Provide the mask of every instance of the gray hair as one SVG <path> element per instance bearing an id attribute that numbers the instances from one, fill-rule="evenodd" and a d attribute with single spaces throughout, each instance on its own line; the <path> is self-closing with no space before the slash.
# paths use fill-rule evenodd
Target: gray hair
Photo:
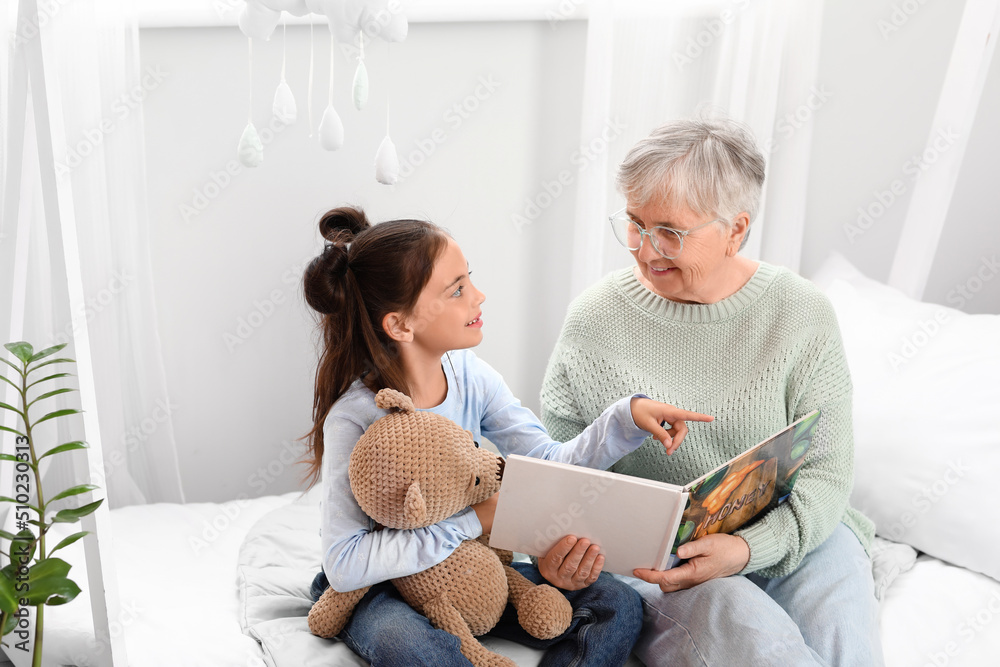
<path id="1" fill-rule="evenodd" d="M 685 206 L 700 214 L 718 216 L 729 220 L 746 210 L 752 223 L 757 214 L 765 175 L 765 160 L 748 126 L 730 119 L 706 119 L 673 120 L 659 127 L 632 147 L 619 167 L 616 179 L 616 187 L 634 207 L 656 202 Z"/>

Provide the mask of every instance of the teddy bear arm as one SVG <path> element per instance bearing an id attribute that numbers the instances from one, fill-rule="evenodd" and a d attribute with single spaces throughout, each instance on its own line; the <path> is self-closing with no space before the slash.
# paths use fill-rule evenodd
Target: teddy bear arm
<path id="1" fill-rule="evenodd" d="M 308 615 L 308 625 L 312 634 L 325 638 L 331 638 L 340 633 L 352 613 L 354 608 L 370 587 L 347 592 L 338 592 L 328 587 L 318 601 L 314 603 Z"/>
<path id="2" fill-rule="evenodd" d="M 528 580 L 516 570 L 505 564 L 504 569 L 507 576 L 510 600 L 517 610 L 519 623 L 529 634 L 540 639 L 553 639 L 567 630 L 572 620 L 573 608 L 564 595 L 558 589 L 546 584 L 536 585 Z"/>
<path id="3" fill-rule="evenodd" d="M 448 600 L 446 596 L 442 595 L 429 601 L 424 605 L 423 612 L 434 626 L 459 638 L 461 653 L 476 667 L 516 667 L 516 663 L 505 657 L 488 650 L 476 639 L 462 615 Z"/>

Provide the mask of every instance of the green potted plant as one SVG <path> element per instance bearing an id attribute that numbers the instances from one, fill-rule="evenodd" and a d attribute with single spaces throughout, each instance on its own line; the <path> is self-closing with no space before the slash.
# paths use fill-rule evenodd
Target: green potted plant
<path id="1" fill-rule="evenodd" d="M 8 559 L 7 565 L 0 569 L 0 635 L 5 638 L 16 631 L 22 642 L 3 646 L 16 650 L 33 650 L 32 666 L 41 666 L 45 606 L 65 604 L 80 594 L 80 587 L 67 576 L 72 566 L 52 554 L 86 536 L 87 531 L 74 532 L 49 550 L 45 537 L 55 523 L 74 523 L 96 510 L 104 499 L 73 508 L 63 509 L 53 513 L 48 507 L 63 499 L 92 491 L 98 487 L 91 484 L 76 485 L 48 497 L 42 487 L 39 463 L 44 458 L 88 447 L 83 441 L 67 442 L 41 452 L 33 437 L 33 429 L 43 422 L 82 412 L 75 409 L 59 409 L 35 418 L 41 402 L 74 389 L 62 388 L 39 394 L 47 382 L 73 374 L 67 372 L 48 374 L 54 364 L 74 362 L 67 358 L 48 358 L 63 348 L 65 344 L 50 347 L 36 353 L 30 344 L 23 341 L 4 345 L 20 363 L 0 358 L 14 373 L 0 374 L 0 379 L 15 388 L 20 398 L 19 407 L 0 402 L 0 409 L 12 411 L 20 418 L 20 428 L 0 427 L 15 436 L 15 452 L 3 451 L 0 459 L 12 462 L 14 469 L 13 497 L 0 496 L 0 501 L 12 504 L 17 533 L 0 530 L 0 537 L 10 541 L 10 552 L 2 552 Z M 34 645 L 27 647 L 28 607 L 36 608 Z"/>

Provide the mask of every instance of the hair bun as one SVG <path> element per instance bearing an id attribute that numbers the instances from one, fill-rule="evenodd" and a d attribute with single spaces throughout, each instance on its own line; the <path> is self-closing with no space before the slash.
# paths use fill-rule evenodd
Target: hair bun
<path id="1" fill-rule="evenodd" d="M 371 226 L 363 210 L 358 208 L 348 206 L 332 209 L 324 214 L 319 223 L 320 234 L 327 240 L 336 243 L 347 243 L 357 234 Z"/>

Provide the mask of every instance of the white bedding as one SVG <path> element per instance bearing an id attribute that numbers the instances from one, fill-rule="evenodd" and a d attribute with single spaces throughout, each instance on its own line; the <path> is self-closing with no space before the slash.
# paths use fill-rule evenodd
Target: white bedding
<path id="1" fill-rule="evenodd" d="M 310 604 L 303 598 L 319 562 L 319 538 L 312 517 L 316 511 L 313 498 L 288 494 L 225 504 L 153 505 L 124 508 L 111 512 L 123 613 L 118 627 L 125 631 L 130 667 L 253 667 L 295 665 L 357 666 L 364 664 L 341 644 L 316 639 L 307 633 L 304 616 Z M 900 573 L 882 599 L 881 626 L 887 667 L 984 667 L 997 665 L 1000 654 L 1000 582 L 923 555 L 910 570 Z M 45 665 L 95 665 L 88 599 L 85 592 L 72 604 L 47 610 Z M 500 640 L 487 639 L 484 643 L 524 665 L 537 665 L 538 653 Z M 68 555 L 78 581 L 85 586 L 82 548 L 77 543 Z M 247 570 L 269 563 L 279 568 L 266 576 Z M 297 663 L 281 662 L 281 656 L 312 656 Z M 241 630 L 241 624 L 264 640 L 264 646 Z M 270 586 L 275 597 L 251 598 L 265 592 L 260 586 Z M 282 541 L 295 543 L 290 550 L 281 545 Z M 240 589 L 249 604 L 241 605 Z"/>

